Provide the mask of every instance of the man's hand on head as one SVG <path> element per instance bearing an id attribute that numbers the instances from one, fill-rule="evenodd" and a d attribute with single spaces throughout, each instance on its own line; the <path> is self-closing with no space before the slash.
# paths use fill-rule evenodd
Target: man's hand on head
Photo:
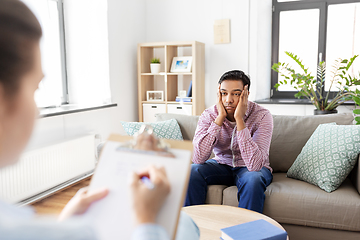
<path id="1" fill-rule="evenodd" d="M 218 115 L 216 119 L 215 118 L 215 123 L 220 126 L 222 126 L 223 122 L 227 116 L 227 113 L 225 108 L 222 102 L 222 97 L 220 88 L 221 86 L 221 84 L 220 83 L 218 87 L 217 100 L 217 105 Z"/>
<path id="2" fill-rule="evenodd" d="M 237 124 L 237 130 L 239 131 L 245 128 L 244 118 L 248 107 L 248 96 L 249 94 L 248 89 L 248 85 L 246 85 L 243 90 L 239 98 L 239 101 L 234 114 L 234 117 Z"/>

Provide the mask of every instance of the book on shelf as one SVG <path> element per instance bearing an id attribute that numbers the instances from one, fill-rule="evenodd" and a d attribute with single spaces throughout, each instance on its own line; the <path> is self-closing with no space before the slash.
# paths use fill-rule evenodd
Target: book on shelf
<path id="1" fill-rule="evenodd" d="M 192 82 L 191 80 L 187 93 L 187 97 L 192 97 Z"/>
<path id="2" fill-rule="evenodd" d="M 192 97 L 181 97 L 177 96 L 175 100 L 177 102 L 192 102 Z"/>
<path id="3" fill-rule="evenodd" d="M 226 228 L 221 229 L 221 239 L 224 240 L 239 240 L 237 239 L 246 240 L 287 240 L 287 232 L 262 219 L 253 221 L 233 226 Z"/>

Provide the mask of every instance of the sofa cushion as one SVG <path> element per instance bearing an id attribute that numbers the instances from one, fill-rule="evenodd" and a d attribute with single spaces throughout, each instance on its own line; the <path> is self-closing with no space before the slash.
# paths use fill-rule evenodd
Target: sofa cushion
<path id="1" fill-rule="evenodd" d="M 286 176 L 304 181 L 318 186 L 327 192 L 331 192 L 337 189 L 354 167 L 357 161 L 357 157 L 360 152 L 360 126 L 356 125 L 342 125 L 320 124 L 305 145 L 295 161 L 288 171 Z"/>
<path id="2" fill-rule="evenodd" d="M 270 165 L 274 172 L 287 172 L 290 167 L 300 153 L 305 144 L 319 124 L 334 122 L 339 125 L 348 125 L 352 124 L 354 119 L 353 114 L 349 113 L 344 113 L 342 114 L 334 114 L 311 116 L 289 116 L 273 115 L 273 120 L 274 126 L 269 155 L 270 161 Z"/>
<path id="3" fill-rule="evenodd" d="M 359 164 L 360 160 L 360 154 L 357 162 L 357 163 L 352 171 L 349 175 L 351 180 L 353 184 L 356 188 L 359 194 L 360 194 L 360 162 Z"/>
<path id="4" fill-rule="evenodd" d="M 205 203 L 208 204 L 215 204 L 220 205 L 222 204 L 223 196 L 223 190 L 228 187 L 225 185 L 209 185 L 208 188 L 206 199 Z"/>
<path id="5" fill-rule="evenodd" d="M 278 221 L 285 223 L 309 226 L 354 231 L 360 231 L 360 196 L 352 184 L 348 177 L 337 190 L 331 193 L 327 193 L 315 186 L 302 181 L 294 180 L 296 179 L 287 178 L 285 174 L 278 173 L 274 175 L 273 183 L 268 186 L 266 193 L 266 199 L 264 207 L 264 214 L 268 215 Z"/>
<path id="6" fill-rule="evenodd" d="M 170 139 L 179 140 L 183 140 L 182 134 L 180 130 L 180 128 L 176 120 L 174 119 L 170 119 L 168 120 L 154 123 L 150 122 L 121 122 L 122 125 L 124 129 L 129 136 L 133 136 L 136 132 L 138 132 L 140 128 L 143 124 L 147 124 L 152 126 L 154 134 L 159 138 Z"/>
<path id="7" fill-rule="evenodd" d="M 192 116 L 179 114 L 161 113 L 157 113 L 159 114 L 155 114 L 156 120 L 157 121 L 163 121 L 171 119 L 176 119 L 180 127 L 182 135 L 184 140 L 188 140 L 192 141 L 194 136 L 197 125 L 198 119 L 199 121 L 199 116 Z"/>
<path id="8" fill-rule="evenodd" d="M 360 196 L 352 184 L 348 177 L 337 190 L 331 193 L 327 193 L 315 186 L 305 182 L 289 178 L 287 178 L 285 173 L 275 173 L 272 183 L 267 187 L 263 213 L 281 223 L 283 223 L 341 230 L 360 231 Z M 238 206 L 237 195 L 237 186 L 232 186 L 224 189 L 223 204 L 234 206 Z"/>

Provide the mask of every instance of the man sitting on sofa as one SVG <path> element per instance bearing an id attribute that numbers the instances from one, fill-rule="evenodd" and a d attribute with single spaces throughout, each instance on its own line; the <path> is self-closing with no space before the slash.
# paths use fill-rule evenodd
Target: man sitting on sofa
<path id="1" fill-rule="evenodd" d="M 187 196 L 185 202 L 185 206 L 204 204 L 206 197 L 208 185 L 236 185 L 238 189 L 238 193 L 239 207 L 248 209 L 262 213 L 265 196 L 264 192 L 272 180 L 272 170 L 269 163 L 269 151 L 273 128 L 273 120 L 270 112 L 257 104 L 248 100 L 250 85 L 250 78 L 242 71 L 238 70 L 234 70 L 224 73 L 221 77 L 219 81 L 217 104 L 205 110 L 200 117 L 198 123 L 193 141 L 194 149 L 193 162 Z M 215 155 L 214 159 L 208 160 L 213 150 Z"/>

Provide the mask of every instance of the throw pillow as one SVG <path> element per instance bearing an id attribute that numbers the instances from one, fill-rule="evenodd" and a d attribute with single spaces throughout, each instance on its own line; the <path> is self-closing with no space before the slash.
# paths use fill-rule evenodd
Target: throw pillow
<path id="1" fill-rule="evenodd" d="M 287 176 L 293 178 L 305 181 L 318 186 L 327 192 L 331 192 L 337 189 L 351 171 L 357 161 L 357 157 L 360 152 L 360 126 L 354 125 L 343 125 L 321 124 L 317 128 L 307 142 L 293 164 L 287 172 Z"/>
<path id="2" fill-rule="evenodd" d="M 121 122 L 122 125 L 124 129 L 129 136 L 133 136 L 136 132 L 138 132 L 140 128 L 143 124 L 147 124 L 152 126 L 154 134 L 159 138 L 168 139 L 179 140 L 183 140 L 182 134 L 179 126 L 176 120 L 175 119 L 171 119 L 169 120 L 157 122 Z"/>

